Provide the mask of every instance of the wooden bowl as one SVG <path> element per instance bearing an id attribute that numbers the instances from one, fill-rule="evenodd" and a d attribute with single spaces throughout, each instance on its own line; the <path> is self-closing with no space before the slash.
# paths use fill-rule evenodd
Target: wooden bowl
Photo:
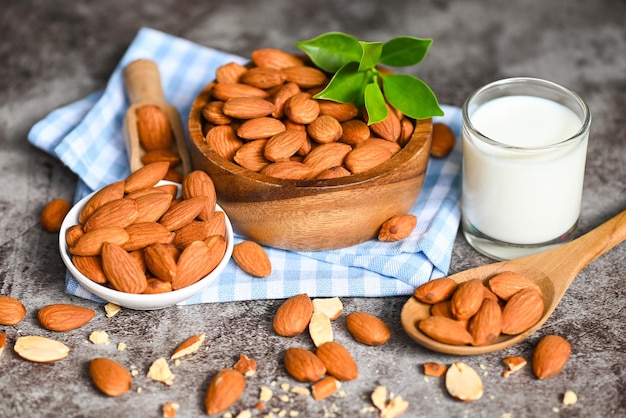
<path id="1" fill-rule="evenodd" d="M 190 152 L 193 168 L 206 171 L 214 182 L 219 204 L 229 217 L 235 232 L 256 242 L 278 248 L 293 250 L 326 250 L 348 247 L 376 237 L 383 222 L 395 215 L 407 213 L 416 201 L 422 186 L 428 162 L 432 130 L 432 119 L 417 120 L 415 131 L 408 143 L 393 157 L 378 167 L 362 173 L 340 178 L 320 180 L 288 180 L 275 178 L 246 169 L 220 156 L 204 141 L 201 110 L 209 100 L 211 90 L 214 84 L 210 82 L 193 102 L 189 117 Z"/>

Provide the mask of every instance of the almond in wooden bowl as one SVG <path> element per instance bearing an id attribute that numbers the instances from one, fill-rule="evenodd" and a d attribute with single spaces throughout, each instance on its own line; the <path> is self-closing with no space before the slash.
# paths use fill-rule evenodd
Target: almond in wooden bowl
<path id="1" fill-rule="evenodd" d="M 213 219 L 202 220 L 201 207 L 196 210 L 197 216 L 188 213 L 195 208 L 184 201 L 193 203 L 201 197 L 191 197 L 180 201 L 175 205 L 160 207 L 159 199 L 154 199 L 155 194 L 170 194 L 168 201 L 182 199 L 181 184 L 160 180 L 151 192 L 152 186 L 129 192 L 115 191 L 115 184 L 108 187 L 107 194 L 116 193 L 115 200 L 132 200 L 138 203 L 134 214 L 127 214 L 130 210 L 117 208 L 114 214 L 108 215 L 97 209 L 86 220 L 92 219 L 95 213 L 106 226 L 82 233 L 77 239 L 67 242 L 76 226 L 84 223 L 79 222 L 81 213 L 94 196 L 104 196 L 97 191 L 87 196 L 74 205 L 64 220 L 59 235 L 59 244 L 62 260 L 71 274 L 84 289 L 104 300 L 127 308 L 139 310 L 155 310 L 172 306 L 191 298 L 212 283 L 224 269 L 232 256 L 233 244 L 233 231 L 230 221 L 219 205 L 215 204 L 215 218 L 222 225 L 217 236 L 212 226 Z M 190 227 L 182 226 L 175 231 L 169 230 L 162 221 L 161 211 L 176 221 L 188 216 Z M 209 234 L 206 238 L 190 236 L 194 232 Z M 177 241 L 176 234 L 185 238 Z M 101 208 L 109 203 L 99 203 Z M 110 222 L 118 223 L 111 227 Z"/>
<path id="2" fill-rule="evenodd" d="M 206 171 L 214 181 L 218 202 L 230 218 L 235 231 L 253 241 L 274 247 L 292 250 L 324 250 L 348 247 L 375 238 L 382 224 L 392 217 L 409 211 L 419 195 L 427 168 L 432 132 L 432 119 L 410 120 L 413 130 L 408 134 L 402 130 L 400 121 L 408 121 L 391 108 L 387 119 L 375 127 L 366 123 L 346 124 L 348 120 L 364 120 L 356 106 L 314 99 L 314 95 L 328 80 L 307 63 L 298 64 L 296 60 L 289 67 L 275 70 L 285 73 L 287 77 L 274 77 L 279 83 L 265 89 L 245 83 L 255 75 L 243 76 L 254 64 L 239 67 L 240 74 L 226 79 L 219 68 L 215 80 L 207 85 L 195 99 L 189 117 L 190 151 L 194 169 Z M 249 105 L 242 96 L 259 105 L 255 109 L 263 109 L 263 116 L 248 118 Z M 353 129 L 358 124 L 359 134 L 342 136 L 341 129 Z M 228 115 L 219 115 L 219 107 L 227 109 Z M 298 135 L 294 131 L 302 131 L 307 133 Z M 225 65 L 229 69 L 232 74 L 232 65 Z M 291 130 L 294 135 L 284 135 Z"/>

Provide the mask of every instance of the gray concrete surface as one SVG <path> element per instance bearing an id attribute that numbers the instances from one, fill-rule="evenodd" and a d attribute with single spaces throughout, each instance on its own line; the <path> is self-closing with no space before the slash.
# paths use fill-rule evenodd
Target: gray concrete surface
<path id="1" fill-rule="evenodd" d="M 332 0 L 203 1 L 23 1 L 3 1 L 0 24 L 0 293 L 21 299 L 29 311 L 24 321 L 15 327 L 0 326 L 10 341 L 0 360 L 0 417 L 159 417 L 162 403 L 173 400 L 181 404 L 180 417 L 203 416 L 203 397 L 211 377 L 243 353 L 258 360 L 259 372 L 249 380 L 244 396 L 230 411 L 234 415 L 249 407 L 254 417 L 298 411 L 300 417 L 373 417 L 368 396 L 380 384 L 411 402 L 406 417 L 609 417 L 626 416 L 626 339 L 625 244 L 618 246 L 585 269 L 574 282 L 551 319 L 529 340 L 502 352 L 466 358 L 436 354 L 418 346 L 402 331 L 398 318 L 406 298 L 344 299 L 345 311 L 363 310 L 381 316 L 394 332 L 387 345 L 372 349 L 352 341 L 340 319 L 336 326 L 336 340 L 345 343 L 358 361 L 361 377 L 342 386 L 343 395 L 320 402 L 290 394 L 287 402 L 280 401 L 281 383 L 296 384 L 285 372 L 280 355 L 289 346 L 309 346 L 308 337 L 278 338 L 271 330 L 271 320 L 280 300 L 183 307 L 151 312 L 126 311 L 107 320 L 100 305 L 66 295 L 63 290 L 64 267 L 57 251 L 57 235 L 43 232 L 37 222 L 41 208 L 53 197 L 72 198 L 76 177 L 54 158 L 30 146 L 25 137 L 31 126 L 53 109 L 76 100 L 101 87 L 140 27 L 149 26 L 202 44 L 245 56 L 262 45 L 290 49 L 296 41 L 337 29 L 367 40 L 383 40 L 400 34 L 434 38 L 434 45 L 418 74 L 432 86 L 442 103 L 460 106 L 474 88 L 507 76 L 536 76 L 559 82 L 580 93 L 589 102 L 593 115 L 579 235 L 626 208 L 626 4 L 623 0 L 575 1 L 520 0 L 512 3 L 493 0 L 362 1 Z M 549 332 L 565 335 L 574 349 L 565 371 L 550 380 L 538 381 L 527 368 L 505 379 L 501 376 L 503 356 L 515 354 L 529 358 L 538 339 Z M 472 403 L 458 402 L 447 395 L 442 380 L 422 376 L 422 364 L 428 360 L 449 364 L 461 359 L 481 372 L 486 389 L 483 399 Z M 95 389 L 88 376 L 87 361 L 95 356 L 109 356 L 138 369 L 131 392 L 118 398 L 106 398 Z M 39 307 L 55 302 L 69 302 L 94 308 L 99 313 L 87 327 L 61 335 L 41 329 L 35 316 Z M 175 381 L 171 388 L 144 377 L 150 364 L 184 338 L 204 330 L 208 336 L 205 349 L 174 367 Z M 35 364 L 20 360 L 10 347 L 17 336 L 31 334 L 53 337 L 72 346 L 72 356 L 54 364 Z M 450 271 L 455 272 L 488 262 L 457 236 Z M 254 409 L 261 385 L 272 387 L 276 396 L 263 412 Z M 89 331 L 106 329 L 113 343 L 96 347 L 86 341 Z M 561 405 L 564 391 L 573 389 L 580 399 L 574 406 Z M 118 341 L 128 344 L 126 351 L 116 351 Z"/>

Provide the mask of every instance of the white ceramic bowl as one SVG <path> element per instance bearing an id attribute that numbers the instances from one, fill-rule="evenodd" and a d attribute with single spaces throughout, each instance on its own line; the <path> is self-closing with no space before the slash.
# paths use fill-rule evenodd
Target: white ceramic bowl
<path id="1" fill-rule="evenodd" d="M 67 229 L 74 225 L 78 224 L 78 215 L 86 203 L 95 192 L 82 199 L 74 205 L 64 220 L 59 235 L 59 246 L 62 259 L 71 274 L 85 290 L 109 302 L 115 303 L 126 308 L 140 310 L 153 310 L 165 308 L 183 302 L 203 290 L 216 279 L 227 265 L 232 255 L 233 247 L 233 230 L 229 218 L 225 215 L 227 245 L 224 257 L 214 270 L 202 279 L 187 287 L 169 292 L 157 294 L 132 294 L 118 291 L 96 283 L 86 277 L 73 265 L 65 237 Z M 181 188 L 180 184 L 162 180 L 158 185 L 167 184 L 177 185 L 180 194 Z M 220 206 L 216 205 L 216 211 L 223 211 Z"/>

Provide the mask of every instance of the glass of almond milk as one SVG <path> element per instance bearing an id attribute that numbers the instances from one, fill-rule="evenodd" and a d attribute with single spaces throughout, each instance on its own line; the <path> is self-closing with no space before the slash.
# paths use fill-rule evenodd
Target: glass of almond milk
<path id="1" fill-rule="evenodd" d="M 568 241 L 573 236 L 580 214 L 587 146 L 591 117 L 587 104 L 574 92 L 562 86 L 546 80 L 525 77 L 500 80 L 484 86 L 472 94 L 463 105 L 462 228 L 465 238 L 478 251 L 497 260 L 511 259 L 543 251 Z"/>

